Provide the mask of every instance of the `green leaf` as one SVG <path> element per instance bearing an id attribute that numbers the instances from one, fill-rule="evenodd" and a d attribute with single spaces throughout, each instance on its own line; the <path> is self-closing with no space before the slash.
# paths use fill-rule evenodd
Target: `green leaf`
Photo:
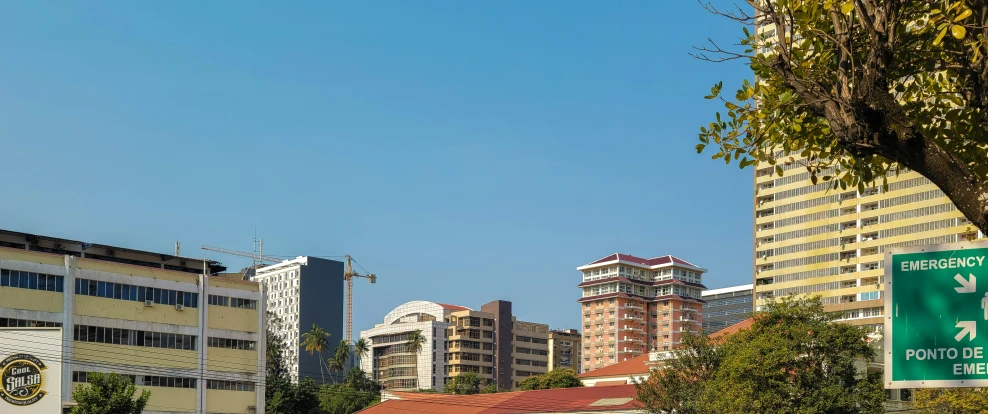
<path id="1" fill-rule="evenodd" d="M 781 177 L 781 175 L 782 177 L 784 172 L 782 166 L 780 165 L 776 165 L 775 170 L 776 174 Z"/>
<path id="2" fill-rule="evenodd" d="M 700 143 L 702 144 L 697 144 L 695 147 L 698 154 L 703 152 L 702 151 L 704 150 L 705 146 L 705 144 Z"/>
<path id="3" fill-rule="evenodd" d="M 854 6 L 852 2 L 848 1 L 841 5 L 841 12 L 844 14 L 849 14 L 854 10 Z"/>

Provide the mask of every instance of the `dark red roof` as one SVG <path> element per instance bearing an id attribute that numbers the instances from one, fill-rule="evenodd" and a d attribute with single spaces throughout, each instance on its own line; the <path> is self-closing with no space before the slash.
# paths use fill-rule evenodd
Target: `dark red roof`
<path id="1" fill-rule="evenodd" d="M 672 263 L 680 264 L 693 267 L 699 267 L 691 263 L 671 255 L 662 256 L 646 259 L 627 254 L 615 253 L 593 262 L 588 265 L 591 265 L 614 261 L 622 261 L 639 264 L 646 266 L 654 266 Z"/>
<path id="2" fill-rule="evenodd" d="M 544 413 L 609 412 L 634 408 L 636 392 L 633 385 L 615 385 L 613 386 L 566 388 L 560 389 L 525 391 L 470 395 L 454 395 L 433 393 L 393 392 L 397 400 L 388 400 L 359 412 L 365 414 L 419 414 L 423 413 L 462 414 Z"/>
<path id="3" fill-rule="evenodd" d="M 469 310 L 469 308 L 464 307 L 460 306 L 447 304 L 437 303 L 439 305 L 443 308 L 452 310 L 457 311 Z"/>

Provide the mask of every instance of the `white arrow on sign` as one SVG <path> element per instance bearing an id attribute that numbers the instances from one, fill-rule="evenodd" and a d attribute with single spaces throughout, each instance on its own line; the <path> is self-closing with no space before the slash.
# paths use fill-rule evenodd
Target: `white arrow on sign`
<path id="1" fill-rule="evenodd" d="M 973 274 L 969 274 L 969 280 L 965 280 L 965 278 L 960 274 L 958 274 L 953 278 L 963 286 L 953 288 L 959 293 L 974 293 L 976 290 L 976 278 Z"/>
<path id="2" fill-rule="evenodd" d="M 969 340 L 975 339 L 976 335 L 976 321 L 959 321 L 955 327 L 963 329 L 955 336 L 955 340 L 959 342 L 963 338 L 969 334 Z"/>

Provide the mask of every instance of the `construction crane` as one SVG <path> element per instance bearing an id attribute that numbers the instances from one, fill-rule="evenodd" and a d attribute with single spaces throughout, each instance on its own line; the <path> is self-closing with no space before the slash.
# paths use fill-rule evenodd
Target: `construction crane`
<path id="1" fill-rule="evenodd" d="M 345 330 L 345 339 L 347 343 L 351 343 L 352 337 L 352 300 L 353 278 L 360 277 L 369 279 L 370 283 L 375 284 L 377 276 L 374 274 L 361 274 L 354 271 L 352 265 L 352 257 L 349 255 L 345 255 L 346 265 L 344 276 L 346 284 L 346 297 L 345 304 L 346 310 L 345 319 L 346 323 Z"/>
<path id="2" fill-rule="evenodd" d="M 344 276 L 346 287 L 345 310 L 345 340 L 349 343 L 352 339 L 352 300 L 353 278 L 357 277 L 369 279 L 370 283 L 375 284 L 377 277 L 375 274 L 362 274 L 354 271 L 352 266 L 353 260 L 350 255 L 345 255 L 346 265 Z M 258 264 L 263 261 L 279 263 L 285 260 L 263 255 L 263 242 L 260 243 L 260 250 L 256 253 L 251 253 L 203 245 L 201 248 L 205 250 L 237 256 L 251 258 Z"/>

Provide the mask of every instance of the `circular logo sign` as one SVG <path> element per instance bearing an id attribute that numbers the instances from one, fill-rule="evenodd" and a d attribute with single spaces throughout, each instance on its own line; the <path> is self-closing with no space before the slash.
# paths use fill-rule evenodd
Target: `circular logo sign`
<path id="1" fill-rule="evenodd" d="M 44 389 L 44 375 L 43 371 L 47 368 L 41 360 L 29 354 L 15 354 L 0 362 L 0 398 L 11 404 L 21 406 L 33 405 L 46 395 Z"/>

